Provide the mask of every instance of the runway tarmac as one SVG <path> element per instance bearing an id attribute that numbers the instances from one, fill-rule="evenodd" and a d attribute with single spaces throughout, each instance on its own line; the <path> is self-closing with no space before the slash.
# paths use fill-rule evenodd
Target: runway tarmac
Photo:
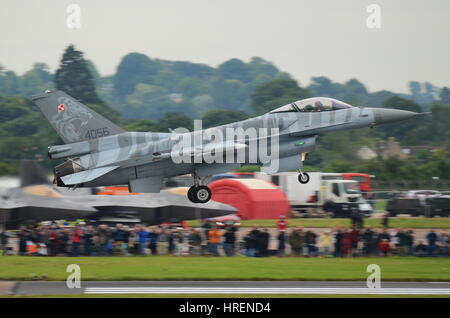
<path id="1" fill-rule="evenodd" d="M 54 282 L 37 281 L 33 282 L 0 282 L 0 286 L 8 284 L 9 289 L 3 293 L 13 295 L 40 295 L 89 294 L 262 294 L 343 294 L 370 294 L 393 295 L 399 294 L 422 295 L 450 295 L 450 282 L 381 282 L 381 288 L 367 288 L 365 281 L 97 281 L 91 281 L 81 282 L 81 288 L 75 288 L 71 289 L 66 286 L 66 282 Z"/>

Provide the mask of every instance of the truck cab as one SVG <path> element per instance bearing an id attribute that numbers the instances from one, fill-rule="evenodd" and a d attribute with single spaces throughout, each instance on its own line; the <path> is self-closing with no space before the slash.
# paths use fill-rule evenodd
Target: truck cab
<path id="1" fill-rule="evenodd" d="M 368 216 L 373 212 L 371 207 L 364 198 L 360 190 L 358 182 L 353 180 L 327 180 L 323 182 L 318 198 L 318 203 L 323 206 L 324 211 L 331 213 L 334 216 L 346 217 L 351 215 L 354 209 L 361 212 L 366 216 Z"/>

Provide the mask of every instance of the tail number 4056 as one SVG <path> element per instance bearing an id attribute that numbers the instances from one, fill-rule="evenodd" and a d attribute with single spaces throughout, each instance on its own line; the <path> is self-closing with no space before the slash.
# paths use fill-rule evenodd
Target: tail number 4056
<path id="1" fill-rule="evenodd" d="M 110 135 L 108 127 L 102 127 L 104 128 L 100 128 L 92 129 L 87 131 L 85 137 L 87 139 L 94 139 L 104 137 Z"/>

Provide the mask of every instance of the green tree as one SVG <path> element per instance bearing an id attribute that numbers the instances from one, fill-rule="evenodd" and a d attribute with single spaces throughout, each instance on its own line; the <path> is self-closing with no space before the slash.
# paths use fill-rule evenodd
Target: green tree
<path id="1" fill-rule="evenodd" d="M 440 96 L 440 101 L 445 104 L 450 104 L 450 89 L 448 87 L 444 87 L 441 89 Z"/>
<path id="2" fill-rule="evenodd" d="M 239 80 L 233 79 L 224 80 L 219 78 L 214 82 L 213 87 L 214 103 L 217 108 L 232 110 L 242 110 L 246 108 L 246 102 L 248 98 L 249 93 L 245 84 Z"/>
<path id="3" fill-rule="evenodd" d="M 127 131 L 138 132 L 158 132 L 158 125 L 155 121 L 147 119 L 142 119 L 144 120 L 140 120 L 128 125 L 125 127 Z"/>
<path id="4" fill-rule="evenodd" d="M 11 71 L 9 71 L 5 70 L 0 64 L 0 96 L 11 96 L 18 93 L 19 91 L 19 79 L 15 73 Z"/>
<path id="5" fill-rule="evenodd" d="M 248 67 L 245 63 L 238 59 L 234 58 L 223 63 L 218 67 L 217 72 L 220 78 L 227 80 L 238 80 L 244 83 L 250 81 L 251 75 Z"/>
<path id="6" fill-rule="evenodd" d="M 150 119 L 157 120 L 164 116 L 165 113 L 169 111 L 176 111 L 177 105 L 170 98 L 167 91 L 161 87 L 148 84 L 141 83 L 136 85 L 135 92 L 127 97 L 127 108 L 122 113 L 126 114 L 126 117 L 133 119 L 141 119 L 145 118 Z"/>
<path id="7" fill-rule="evenodd" d="M 193 130 L 193 123 L 192 119 L 185 115 L 174 112 L 167 112 L 160 120 L 157 126 L 158 127 L 158 131 L 162 132 L 166 132 L 170 129 L 183 128 L 185 128 L 191 131 Z"/>
<path id="8" fill-rule="evenodd" d="M 94 80 L 92 74 L 90 73 L 87 61 L 83 57 L 83 53 L 75 49 L 74 45 L 70 45 L 66 49 L 64 53 L 59 67 L 55 74 L 54 80 L 56 89 L 61 90 L 84 103 L 99 104 L 104 104 L 97 95 Z"/>
<path id="9" fill-rule="evenodd" d="M 134 92 L 136 85 L 141 83 L 148 84 L 153 84 L 154 77 L 159 71 L 161 67 L 157 62 L 153 61 L 146 55 L 138 53 L 130 53 L 125 56 L 120 63 L 114 78 L 114 86 L 116 91 L 123 101 L 126 97 Z"/>

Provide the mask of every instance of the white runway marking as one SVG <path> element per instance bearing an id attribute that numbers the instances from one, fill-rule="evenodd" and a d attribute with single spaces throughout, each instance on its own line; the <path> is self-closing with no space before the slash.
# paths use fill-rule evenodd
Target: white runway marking
<path id="1" fill-rule="evenodd" d="M 393 295 L 397 294 L 420 295 L 450 295 L 450 289 L 424 288 L 375 288 L 371 289 L 367 288 L 300 288 L 295 287 L 273 288 L 259 288 L 249 287 L 251 288 L 239 287 L 232 288 L 226 287 L 139 287 L 91 287 L 85 289 L 85 293 L 90 294 L 370 294 Z"/>

